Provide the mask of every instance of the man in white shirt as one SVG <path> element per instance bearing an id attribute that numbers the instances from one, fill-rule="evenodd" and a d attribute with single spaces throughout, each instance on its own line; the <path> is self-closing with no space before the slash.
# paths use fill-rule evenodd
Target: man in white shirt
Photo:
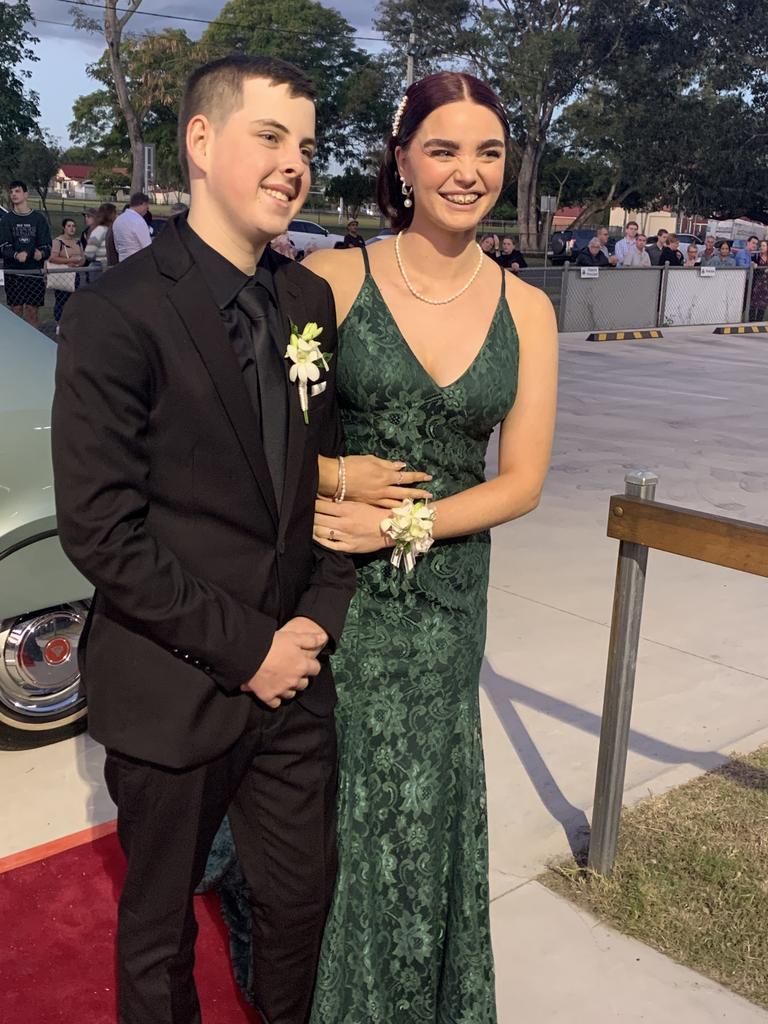
<path id="1" fill-rule="evenodd" d="M 640 233 L 636 235 L 634 247 L 628 250 L 620 266 L 624 268 L 639 267 L 648 267 L 652 266 L 649 254 L 646 250 L 647 235 Z"/>
<path id="2" fill-rule="evenodd" d="M 620 267 L 625 263 L 626 256 L 636 248 L 636 239 L 638 234 L 639 226 L 636 221 L 629 221 L 626 226 L 626 236 L 618 241 L 615 248 L 615 253 Z"/>
<path id="3" fill-rule="evenodd" d="M 147 224 L 144 218 L 148 210 L 150 201 L 149 197 L 143 193 L 136 193 L 130 199 L 129 208 L 117 217 L 112 226 L 112 234 L 114 243 L 120 262 L 151 244 L 151 235 Z"/>

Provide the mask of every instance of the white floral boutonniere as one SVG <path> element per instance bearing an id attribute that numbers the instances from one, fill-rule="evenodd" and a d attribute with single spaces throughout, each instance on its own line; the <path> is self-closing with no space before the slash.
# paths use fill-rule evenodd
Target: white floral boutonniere
<path id="1" fill-rule="evenodd" d="M 318 338 L 324 329 L 311 321 L 301 331 L 292 323 L 290 341 L 284 357 L 292 361 L 289 375 L 291 382 L 298 382 L 300 401 L 305 423 L 309 422 L 308 382 L 315 382 L 319 379 L 321 366 L 328 372 L 330 355 L 322 352 Z"/>
<path id="2" fill-rule="evenodd" d="M 407 498 L 401 505 L 393 509 L 389 517 L 384 519 L 380 525 L 381 530 L 393 543 L 394 548 L 391 558 L 391 564 L 398 569 L 402 562 L 407 573 L 414 568 L 417 557 L 427 552 L 433 543 L 433 529 L 437 510 L 429 507 L 425 502 L 415 502 Z"/>

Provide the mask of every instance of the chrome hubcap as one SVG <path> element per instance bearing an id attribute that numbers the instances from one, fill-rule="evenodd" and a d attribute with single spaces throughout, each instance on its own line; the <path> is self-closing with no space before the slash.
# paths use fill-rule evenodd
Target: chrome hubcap
<path id="1" fill-rule="evenodd" d="M 0 666 L 0 702 L 18 714 L 43 718 L 64 712 L 82 699 L 77 658 L 78 643 L 87 611 L 87 604 L 79 602 L 3 623 L 0 627 L 0 648 L 2 655 Z"/>

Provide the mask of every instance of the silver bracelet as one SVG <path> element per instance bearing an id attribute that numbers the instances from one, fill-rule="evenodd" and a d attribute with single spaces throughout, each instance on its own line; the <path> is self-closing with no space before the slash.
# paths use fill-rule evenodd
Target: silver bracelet
<path id="1" fill-rule="evenodd" d="M 346 492 L 346 470 L 344 456 L 339 456 L 338 459 L 339 463 L 338 472 L 338 483 L 336 492 L 333 498 L 334 503 L 340 503 L 345 500 Z"/>

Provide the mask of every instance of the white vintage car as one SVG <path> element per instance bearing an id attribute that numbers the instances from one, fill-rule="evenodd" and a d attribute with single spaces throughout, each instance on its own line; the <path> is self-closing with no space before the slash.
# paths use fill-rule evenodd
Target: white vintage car
<path id="1" fill-rule="evenodd" d="M 57 538 L 50 446 L 50 420 L 56 353 L 56 343 L 0 306 L 0 749 L 17 749 L 42 745 L 71 735 L 85 726 L 86 702 L 80 683 L 77 655 L 78 643 L 93 589 L 67 559 Z"/>

